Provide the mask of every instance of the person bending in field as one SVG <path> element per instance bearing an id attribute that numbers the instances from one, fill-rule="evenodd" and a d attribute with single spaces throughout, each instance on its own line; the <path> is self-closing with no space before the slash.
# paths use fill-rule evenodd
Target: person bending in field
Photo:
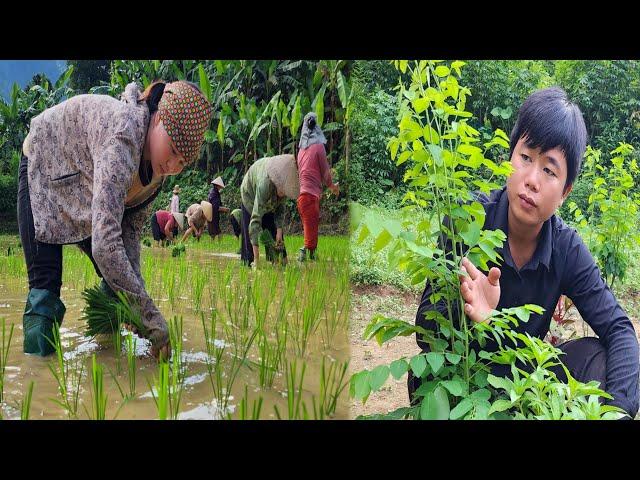
<path id="1" fill-rule="evenodd" d="M 183 229 L 184 223 L 184 215 L 178 212 L 171 212 L 164 210 L 160 210 L 151 215 L 151 228 L 153 239 L 157 242 L 157 246 L 164 246 L 171 241 L 177 236 L 179 230 Z"/>
<path id="2" fill-rule="evenodd" d="M 567 295 L 597 336 L 571 340 L 558 346 L 563 353 L 561 360 L 574 378 L 582 382 L 595 381 L 614 398 L 606 402 L 624 410 L 632 418 L 637 414 L 639 405 L 639 347 L 633 325 L 604 281 L 589 251 L 576 231 L 565 224 L 555 213 L 566 199 L 579 172 L 587 140 L 585 124 L 579 107 L 570 102 L 562 89 L 555 87 L 533 92 L 520 108 L 510 139 L 510 157 L 514 170 L 503 188 L 477 197 L 486 212 L 484 228 L 488 230 L 501 229 L 507 237 L 503 247 L 498 252 L 504 260 L 501 266 L 492 264 L 487 276 L 467 259 L 463 259 L 460 286 L 466 316 L 475 322 L 489 321 L 490 311 L 536 303 L 546 309 L 542 315 L 533 314 L 528 322 L 520 324 L 515 330 L 543 339 L 549 330 L 552 314 L 560 296 Z M 429 300 L 433 289 L 427 284 L 416 317 L 416 325 L 434 331 L 439 329 L 435 321 L 425 319 L 425 312 L 435 309 L 447 316 L 445 301 L 433 304 Z M 421 382 L 410 371 L 408 382 L 409 398 L 415 403 L 414 393 Z M 510 376 L 510 365 L 496 365 L 491 367 L 493 375 Z M 497 342 L 491 341 L 483 348 L 487 351 L 497 351 Z M 554 371 L 560 380 L 566 381 L 564 370 L 558 367 Z M 430 347 L 418 337 L 418 345 L 426 352 Z M 453 321 L 459 323 L 459 310 L 454 309 Z M 472 346 L 476 351 L 480 347 L 474 342 Z"/>
<path id="3" fill-rule="evenodd" d="M 90 257 L 105 291 L 125 293 L 138 309 L 152 345 L 151 353 L 159 359 L 168 357 L 171 352 L 168 325 L 147 291 L 140 270 L 140 238 L 144 224 L 150 219 L 152 205 L 166 177 L 177 174 L 197 159 L 212 115 L 212 107 L 197 86 L 183 81 L 168 83 L 158 81 L 151 84 L 143 92 L 135 82 L 127 85 L 120 100 L 104 95 L 91 94 L 74 96 L 46 110 L 31 120 L 29 132 L 23 143 L 23 155 L 20 163 L 17 213 L 21 240 L 27 266 L 29 291 L 23 318 L 23 349 L 25 353 L 46 356 L 54 352 L 52 343 L 55 327 L 61 325 L 66 309 L 60 297 L 62 281 L 63 245 L 76 244 Z"/>
<path id="4" fill-rule="evenodd" d="M 243 178 L 240 191 L 242 203 L 241 232 L 241 262 L 245 265 L 257 268 L 259 261 L 259 238 L 262 231 L 267 230 L 275 244 L 275 248 L 281 253 L 283 263 L 287 264 L 287 254 L 284 244 L 283 224 L 284 214 L 284 203 L 286 198 L 294 199 L 298 197 L 300 189 L 295 157 L 289 154 L 260 158 L 251 165 Z M 274 259 L 268 258 L 269 262 Z"/>
<path id="5" fill-rule="evenodd" d="M 203 201 L 199 204 L 192 204 L 185 213 L 188 223 L 188 227 L 181 240 L 183 243 L 191 234 L 199 241 L 206 226 L 207 221 L 211 221 L 212 217 L 212 206 L 208 201 Z"/>

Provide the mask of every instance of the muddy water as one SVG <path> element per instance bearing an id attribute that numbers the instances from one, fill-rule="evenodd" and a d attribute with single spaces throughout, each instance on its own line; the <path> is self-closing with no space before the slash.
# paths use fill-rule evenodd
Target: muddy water
<path id="1" fill-rule="evenodd" d="M 218 419 L 228 414 L 238 419 L 238 405 L 248 386 L 249 411 L 253 401 L 262 396 L 263 402 L 260 419 L 276 418 L 274 406 L 287 418 L 286 378 L 283 367 L 279 369 L 272 388 L 260 388 L 257 366 L 243 365 L 232 388 L 228 409 L 224 413 L 218 406 L 206 367 L 208 359 L 201 320 L 216 314 L 220 323 L 236 324 L 244 311 L 233 311 L 238 304 L 251 303 L 247 282 L 260 291 L 257 310 L 265 312 L 263 331 L 271 341 L 275 338 L 276 314 L 284 297 L 288 297 L 287 322 L 291 332 L 300 331 L 303 315 L 318 315 L 317 327 L 311 332 L 304 356 L 290 336 L 286 351 L 287 360 L 306 363 L 302 400 L 312 412 L 312 397 L 319 398 L 322 362 L 345 362 L 349 357 L 346 320 L 348 316 L 348 289 L 341 288 L 336 273 L 348 267 L 330 259 L 302 267 L 292 264 L 285 269 L 267 266 L 256 272 L 241 269 L 235 250 L 238 246 L 231 240 L 216 245 L 207 240 L 196 244 L 189 244 L 185 255 L 173 259 L 168 249 L 143 247 L 142 272 L 150 294 L 167 320 L 175 315 L 183 318 L 182 360 L 186 370 L 179 419 Z M 136 397 L 124 402 L 119 387 L 128 394 L 129 386 L 126 352 L 119 359 L 109 337 L 91 339 L 82 335 L 86 326 L 80 315 L 85 305 L 80 292 L 98 280 L 88 259 L 76 247 L 65 247 L 62 299 L 68 309 L 60 330 L 66 358 L 70 363 L 79 358 L 85 369 L 81 384 L 78 418 L 89 418 L 92 407 L 90 368 L 92 353 L 105 368 L 104 388 L 108 397 L 106 419 L 151 419 L 159 417 L 150 387 L 158 373 L 157 362 L 148 354 L 149 342 L 136 336 Z M 22 354 L 22 319 L 27 293 L 26 273 L 15 259 L 23 260 L 20 249 L 12 257 L 0 257 L 0 316 L 15 327 L 6 369 L 3 403 L 0 407 L 4 418 L 20 418 L 19 405 L 32 380 L 34 384 L 30 415 L 32 419 L 67 419 L 66 411 L 52 400 L 60 398 L 56 382 L 49 368 L 55 361 L 55 355 L 44 358 Z M 311 309 L 311 282 L 324 284 L 322 309 Z M 340 397 L 334 418 L 348 418 L 348 386 Z M 285 293 L 287 270 L 297 285 L 293 296 Z M 256 341 L 250 350 L 249 359 L 257 363 L 260 357 Z M 256 322 L 255 309 L 250 307 L 246 324 L 253 328 Z M 220 327 L 215 334 L 215 342 L 229 342 Z M 233 348 L 229 347 L 222 362 L 230 362 Z M 337 323 L 333 335 L 324 327 Z"/>

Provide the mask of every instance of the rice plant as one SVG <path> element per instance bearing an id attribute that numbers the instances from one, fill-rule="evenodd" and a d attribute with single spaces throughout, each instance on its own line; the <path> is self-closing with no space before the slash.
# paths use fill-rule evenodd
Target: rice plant
<path id="1" fill-rule="evenodd" d="M 240 402 L 239 407 L 239 420 L 259 420 L 262 406 L 263 402 L 263 397 L 259 396 L 257 400 L 254 400 L 251 404 L 251 409 L 249 412 L 249 406 L 248 387 L 249 386 L 245 385 L 245 392 L 243 397 Z"/>
<path id="2" fill-rule="evenodd" d="M 286 344 L 279 342 L 275 344 L 270 343 L 267 336 L 261 331 L 258 343 L 259 363 L 258 361 L 259 373 L 259 383 L 262 388 L 271 388 L 279 368 Z"/>
<path id="3" fill-rule="evenodd" d="M 317 287 L 307 292 L 306 301 L 302 309 L 302 315 L 297 314 L 294 323 L 295 328 L 294 335 L 296 354 L 300 357 L 304 357 L 307 351 L 309 340 L 319 327 L 321 320 L 321 314 L 326 297 L 326 291 L 324 285 L 318 285 Z"/>
<path id="4" fill-rule="evenodd" d="M 302 362 L 302 368 L 300 372 L 300 376 L 297 375 L 298 366 L 296 360 L 288 363 L 285 370 L 286 384 L 287 408 L 288 420 L 302 419 L 307 417 L 302 407 L 302 395 L 303 391 L 302 387 L 306 368 L 306 362 Z M 278 408 L 274 404 L 274 409 L 277 417 L 279 420 L 283 419 Z"/>
<path id="5" fill-rule="evenodd" d="M 169 372 L 169 364 L 165 360 L 158 363 L 158 377 L 154 379 L 154 386 L 149 384 L 153 398 L 155 404 L 158 412 L 158 418 L 161 420 L 166 420 L 170 414 L 170 408 L 169 391 L 170 387 Z"/>
<path id="6" fill-rule="evenodd" d="M 13 324 L 10 325 L 7 334 L 7 329 L 6 322 L 5 318 L 2 318 L 2 336 L 0 344 L 0 403 L 2 403 L 4 399 L 4 391 L 5 373 L 8 357 L 10 346 L 11 344 L 14 326 Z"/>
<path id="7" fill-rule="evenodd" d="M 86 412 L 90 419 L 97 420 L 106 420 L 106 409 L 108 397 L 104 389 L 104 376 L 103 367 L 96 360 L 96 356 L 94 353 L 92 356 L 91 381 L 91 387 L 90 391 L 92 400 L 91 403 L 92 408 L 90 413 L 84 406 Z"/>
<path id="8" fill-rule="evenodd" d="M 122 323 L 128 324 L 136 328 L 141 335 L 146 336 L 147 332 L 140 315 L 139 311 L 130 302 L 125 293 L 121 292 L 116 292 L 115 298 L 103 290 L 100 285 L 96 285 L 83 291 L 82 296 L 86 302 L 82 319 L 86 321 L 87 327 L 85 331 L 85 336 L 90 337 L 94 337 L 98 335 L 112 335 L 116 332 L 120 332 L 120 328 Z"/>
<path id="9" fill-rule="evenodd" d="M 68 362 L 65 358 L 64 349 L 61 340 L 59 326 L 54 324 L 52 345 L 54 346 L 56 356 L 54 362 L 48 364 L 49 369 L 56 381 L 58 392 L 60 399 L 50 399 L 55 403 L 64 409 L 69 418 L 77 418 L 79 401 L 79 397 L 84 369 L 84 363 L 81 356 L 72 357 Z"/>
<path id="10" fill-rule="evenodd" d="M 229 324 L 223 325 L 224 340 L 215 339 L 218 323 L 218 317 L 217 312 L 213 311 L 210 318 L 209 327 L 202 314 L 201 318 L 203 326 L 207 356 L 206 367 L 214 394 L 223 412 L 227 410 L 231 393 L 233 386 L 242 366 L 247 365 L 247 359 L 249 351 L 259 331 L 255 329 L 249 334 L 245 332 L 241 333 L 239 328 Z M 228 352 L 228 346 L 232 347 L 233 352 Z"/>
<path id="11" fill-rule="evenodd" d="M 128 371 L 129 387 L 129 391 L 128 398 L 134 398 L 136 395 L 136 354 L 137 340 L 131 332 L 126 337 L 126 343 L 127 363 Z"/>
<path id="12" fill-rule="evenodd" d="M 185 244 L 181 243 L 177 243 L 179 244 L 173 245 L 170 248 L 172 257 L 177 257 L 181 255 L 185 254 L 186 250 Z"/>
<path id="13" fill-rule="evenodd" d="M 182 360 L 183 332 L 183 320 L 181 316 L 179 317 L 175 316 L 170 319 L 168 324 L 169 330 L 169 335 L 172 352 L 171 359 L 172 372 L 174 373 L 181 384 L 184 380 L 186 374 Z"/>
<path id="14" fill-rule="evenodd" d="M 320 389 L 318 406 L 323 415 L 330 416 L 334 415 L 338 405 L 338 399 L 349 383 L 349 379 L 345 380 L 346 373 L 348 368 L 348 361 L 341 363 L 331 360 L 328 368 L 325 361 L 326 357 L 323 357 L 322 361 L 320 377 Z"/>
<path id="15" fill-rule="evenodd" d="M 158 377 L 154 377 L 154 385 L 149 385 L 158 413 L 158 418 L 161 420 L 171 419 L 176 420 L 178 417 L 182 393 L 182 385 L 178 374 L 170 364 L 166 361 L 160 361 L 158 365 Z"/>
<path id="16" fill-rule="evenodd" d="M 30 410 L 34 383 L 32 380 L 29 385 L 28 389 L 23 399 L 20 404 L 21 420 L 28 420 L 30 415 Z"/>
<path id="17" fill-rule="evenodd" d="M 207 277 L 198 269 L 194 269 L 192 277 L 192 293 L 193 305 L 198 312 L 201 308 L 202 296 L 204 289 L 207 284 Z"/>

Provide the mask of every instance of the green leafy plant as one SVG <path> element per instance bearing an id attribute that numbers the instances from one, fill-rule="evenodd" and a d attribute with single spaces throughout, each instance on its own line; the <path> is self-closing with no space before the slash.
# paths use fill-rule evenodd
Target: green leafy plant
<path id="1" fill-rule="evenodd" d="M 589 146 L 586 152 L 582 176 L 591 186 L 591 192 L 588 197 L 588 207 L 584 213 L 575 202 L 570 202 L 569 206 L 590 250 L 596 259 L 605 280 L 612 290 L 616 280 L 623 281 L 630 261 L 630 253 L 634 245 L 640 243 L 640 233 L 637 228 L 639 219 L 640 203 L 640 194 L 634 190 L 636 178 L 640 172 L 636 159 L 632 157 L 634 150 L 632 145 L 621 143 L 611 153 L 610 166 L 605 168 L 601 153 Z"/>

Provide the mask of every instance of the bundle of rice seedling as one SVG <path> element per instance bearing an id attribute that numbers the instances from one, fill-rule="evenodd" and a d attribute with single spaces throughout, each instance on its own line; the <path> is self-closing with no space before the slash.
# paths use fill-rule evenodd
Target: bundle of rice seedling
<path id="1" fill-rule="evenodd" d="M 280 259 L 283 255 L 284 249 L 284 245 L 276 245 L 275 241 L 271 234 L 268 230 L 262 230 L 259 237 L 259 242 L 265 246 L 266 256 L 266 260 L 273 262 Z"/>
<path id="2" fill-rule="evenodd" d="M 131 303 L 123 292 L 117 292 L 115 297 L 108 293 L 98 284 L 83 291 L 82 295 L 86 302 L 86 306 L 83 310 L 83 318 L 87 323 L 87 327 L 85 331 L 85 336 L 92 337 L 105 334 L 110 335 L 119 330 L 122 324 L 126 324 L 136 328 L 141 336 L 146 336 L 146 329 L 143 324 L 139 312 L 133 307 Z"/>
<path id="3" fill-rule="evenodd" d="M 177 257 L 180 255 L 185 253 L 186 249 L 185 245 L 183 243 L 179 243 L 179 244 L 174 245 L 171 247 L 171 251 L 172 257 Z"/>

